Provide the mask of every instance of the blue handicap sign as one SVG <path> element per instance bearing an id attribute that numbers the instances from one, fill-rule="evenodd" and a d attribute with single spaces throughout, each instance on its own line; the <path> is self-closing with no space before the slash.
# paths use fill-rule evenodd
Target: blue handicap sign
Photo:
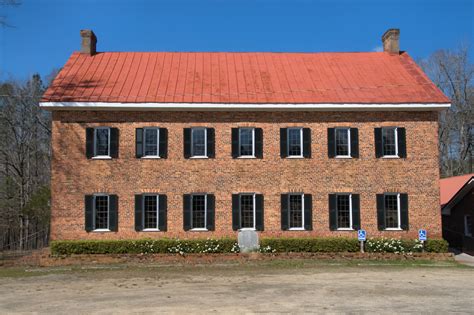
<path id="1" fill-rule="evenodd" d="M 366 241 L 366 231 L 364 230 L 358 230 L 358 240 L 361 241 Z"/>
<path id="2" fill-rule="evenodd" d="M 420 241 L 426 241 L 427 239 L 427 234 L 426 230 L 420 229 L 418 232 L 418 237 Z"/>

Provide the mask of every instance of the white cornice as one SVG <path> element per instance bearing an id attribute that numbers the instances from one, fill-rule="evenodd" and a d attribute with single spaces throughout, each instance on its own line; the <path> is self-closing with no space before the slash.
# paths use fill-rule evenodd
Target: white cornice
<path id="1" fill-rule="evenodd" d="M 276 111 L 375 111 L 427 111 L 442 110 L 450 107 L 451 103 L 415 103 L 393 104 L 358 104 L 354 103 L 348 104 L 274 104 L 220 103 L 128 103 L 84 102 L 41 102 L 40 107 L 49 110 L 91 110 L 95 111 L 110 110 L 141 111 Z"/>

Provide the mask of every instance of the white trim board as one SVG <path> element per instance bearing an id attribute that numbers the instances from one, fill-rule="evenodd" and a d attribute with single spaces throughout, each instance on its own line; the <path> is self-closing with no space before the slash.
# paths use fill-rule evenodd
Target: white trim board
<path id="1" fill-rule="evenodd" d="M 47 110 L 92 110 L 96 111 L 101 110 L 150 111 L 156 110 L 157 111 L 272 111 L 276 110 L 281 111 L 388 111 L 427 111 L 442 110 L 450 107 L 451 103 L 414 103 L 392 104 L 360 104 L 356 103 L 340 104 L 333 104 L 329 103 L 325 104 L 271 104 L 267 103 L 261 104 L 235 103 L 120 103 L 116 102 L 112 103 L 102 102 L 40 102 L 40 107 Z"/>

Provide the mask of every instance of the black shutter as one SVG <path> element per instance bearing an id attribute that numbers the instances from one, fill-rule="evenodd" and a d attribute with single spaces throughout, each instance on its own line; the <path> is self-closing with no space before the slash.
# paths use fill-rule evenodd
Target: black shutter
<path id="1" fill-rule="evenodd" d="M 143 229 L 143 196 L 141 195 L 135 195 L 135 230 L 138 231 L 142 231 Z"/>
<path id="2" fill-rule="evenodd" d="M 312 224 L 312 195 L 310 194 L 304 194 L 304 229 L 309 231 L 313 229 Z"/>
<path id="3" fill-rule="evenodd" d="M 281 229 L 284 230 L 288 230 L 289 228 L 289 214 L 288 210 L 289 196 L 288 194 L 281 194 Z"/>
<path id="4" fill-rule="evenodd" d="M 184 147 L 183 148 L 184 158 L 190 158 L 191 154 L 191 128 L 184 128 L 183 133 L 183 139 L 184 139 L 183 143 Z"/>
<path id="5" fill-rule="evenodd" d="M 113 158 L 118 158 L 119 156 L 119 129 L 117 128 L 110 128 L 110 156 Z"/>
<path id="6" fill-rule="evenodd" d="M 168 130 L 165 128 L 160 128 L 159 131 L 159 154 L 160 158 L 167 158 L 168 150 Z"/>
<path id="7" fill-rule="evenodd" d="M 400 158 L 406 158 L 406 132 L 405 128 L 397 128 L 398 149 L 398 154 Z"/>
<path id="8" fill-rule="evenodd" d="M 262 194 L 256 194 L 255 197 L 255 204 L 256 210 L 255 208 L 256 222 L 256 227 L 255 227 L 257 231 L 263 231 L 264 229 L 264 198 Z"/>
<path id="9" fill-rule="evenodd" d="M 232 157 L 235 158 L 239 157 L 239 129 L 237 128 L 232 128 L 231 132 L 232 148 Z"/>
<path id="10" fill-rule="evenodd" d="M 327 129 L 327 133 L 328 153 L 328 157 L 330 158 L 334 158 L 335 156 L 335 129 L 333 128 L 329 128 Z"/>
<path id="11" fill-rule="evenodd" d="M 404 193 L 403 193 L 401 194 L 400 195 L 400 217 L 401 219 L 400 226 L 402 230 L 409 230 L 409 226 L 408 209 L 408 195 Z"/>
<path id="12" fill-rule="evenodd" d="M 356 128 L 350 128 L 351 148 L 351 157 L 355 158 L 359 158 L 359 144 L 358 129 Z"/>
<path id="13" fill-rule="evenodd" d="M 303 128 L 303 156 L 306 158 L 311 158 L 311 129 L 309 128 Z"/>
<path id="14" fill-rule="evenodd" d="M 109 195 L 109 229 L 112 231 L 116 232 L 118 229 L 118 196 L 116 195 Z"/>
<path id="15" fill-rule="evenodd" d="M 378 230 L 384 230 L 385 228 L 385 201 L 384 194 L 378 194 L 376 195 L 377 211 L 377 220 Z"/>
<path id="16" fill-rule="evenodd" d="M 239 194 L 233 194 L 232 197 L 232 227 L 234 231 L 237 231 L 240 227 L 240 198 Z"/>
<path id="17" fill-rule="evenodd" d="M 191 203 L 192 195 L 188 194 L 184 194 L 183 197 L 183 227 L 184 231 L 187 231 L 191 229 Z"/>
<path id="18" fill-rule="evenodd" d="M 352 194 L 352 228 L 355 230 L 359 230 L 360 228 L 360 195 L 358 194 Z"/>
<path id="19" fill-rule="evenodd" d="M 214 128 L 208 128 L 206 129 L 207 137 L 207 154 L 208 158 L 215 158 L 215 132 Z"/>
<path id="20" fill-rule="evenodd" d="M 375 148 L 376 158 L 379 158 L 383 156 L 383 152 L 382 135 L 382 128 L 375 128 L 374 130 Z"/>
<path id="21" fill-rule="evenodd" d="M 280 154 L 281 158 L 285 158 L 288 156 L 288 152 L 287 135 L 287 128 L 280 128 Z"/>
<path id="22" fill-rule="evenodd" d="M 86 156 L 89 160 L 90 159 L 94 156 L 94 128 L 86 128 Z"/>
<path id="23" fill-rule="evenodd" d="M 212 194 L 207 194 L 207 220 L 206 224 L 207 230 L 212 231 L 216 230 L 215 229 L 215 196 Z"/>
<path id="24" fill-rule="evenodd" d="M 93 224 L 93 216 L 94 200 L 94 196 L 92 195 L 86 195 L 85 198 L 85 229 L 88 233 L 94 229 Z"/>
<path id="25" fill-rule="evenodd" d="M 255 157 L 260 159 L 263 158 L 263 132 L 262 128 L 255 128 L 254 132 L 255 140 Z"/>
<path id="26" fill-rule="evenodd" d="M 159 206 L 158 221 L 158 227 L 160 231 L 167 231 L 167 195 L 161 194 L 158 197 Z"/>
<path id="27" fill-rule="evenodd" d="M 333 230 L 337 230 L 337 195 L 335 194 L 329 194 L 329 222 L 330 230 L 335 231 Z"/>
<path id="28" fill-rule="evenodd" d="M 144 153 L 144 142 L 143 144 L 144 129 L 142 128 L 136 128 L 136 158 L 140 158 L 143 157 Z"/>

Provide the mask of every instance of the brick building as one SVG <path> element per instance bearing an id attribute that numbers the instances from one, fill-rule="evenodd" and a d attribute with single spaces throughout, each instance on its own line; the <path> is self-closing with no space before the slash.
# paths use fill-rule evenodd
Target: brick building
<path id="1" fill-rule="evenodd" d="M 441 218 L 439 210 L 438 132 L 438 111 L 448 107 L 450 102 L 432 83 L 406 52 L 399 51 L 399 31 L 391 29 L 382 36 L 384 52 L 342 53 L 157 53 L 96 52 L 96 37 L 92 31 L 81 31 L 82 51 L 73 53 L 42 99 L 41 106 L 52 111 L 52 239 L 118 239 L 174 237 L 189 238 L 235 236 L 238 229 L 256 229 L 263 236 L 314 237 L 339 236 L 356 237 L 356 230 L 362 228 L 371 236 L 415 238 L 419 228 L 427 229 L 430 237 L 441 237 Z"/>

